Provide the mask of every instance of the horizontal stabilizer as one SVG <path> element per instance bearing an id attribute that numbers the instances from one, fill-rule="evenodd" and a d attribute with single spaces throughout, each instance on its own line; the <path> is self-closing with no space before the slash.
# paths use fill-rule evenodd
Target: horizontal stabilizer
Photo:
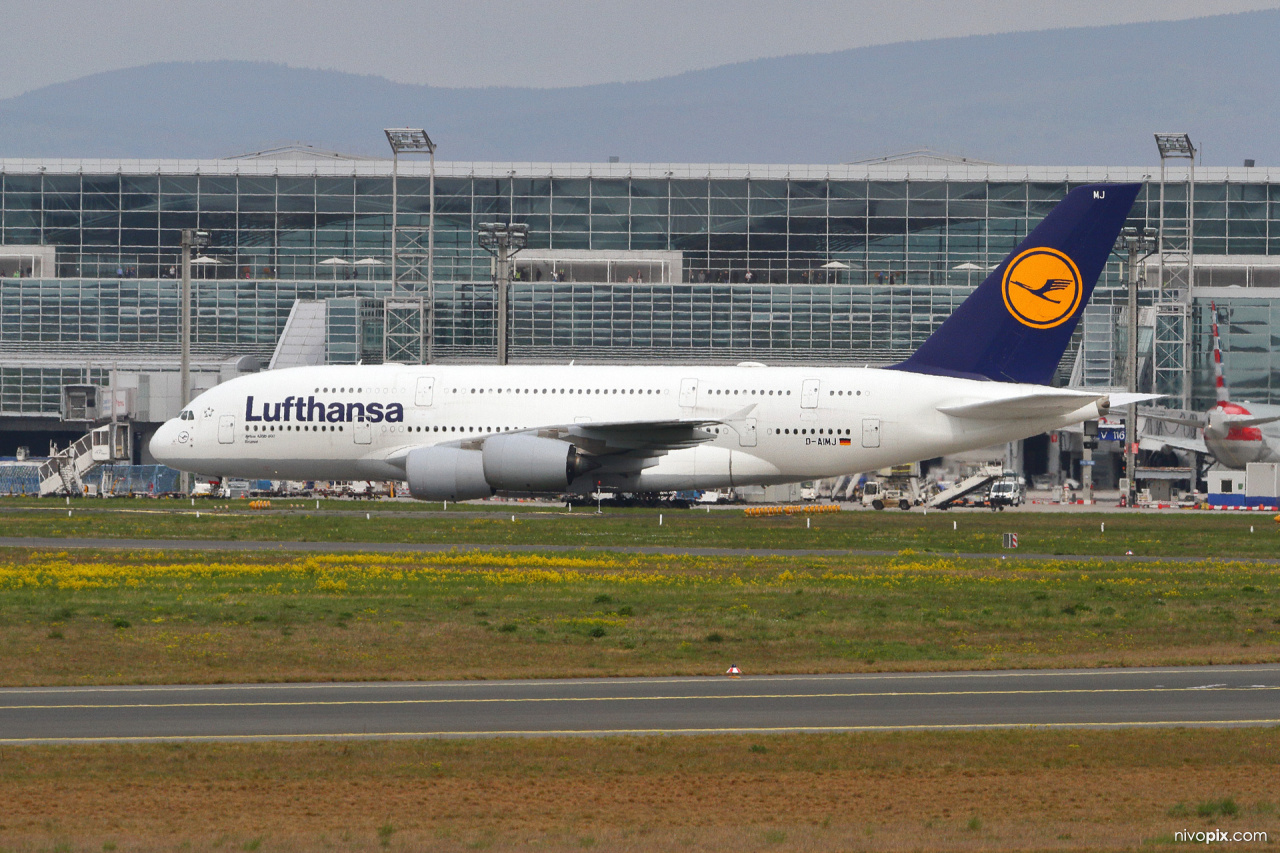
<path id="1" fill-rule="evenodd" d="M 1113 392 L 1108 395 L 1108 400 L 1107 407 L 1111 410 L 1116 410 L 1134 404 L 1139 404 L 1147 402 L 1167 396 L 1163 394 L 1124 392 Z"/>
<path id="2" fill-rule="evenodd" d="M 1169 448 L 1203 454 L 1209 453 L 1203 440 L 1181 436 L 1147 436 L 1139 438 L 1139 448 L 1144 451 L 1161 452 Z"/>
<path id="3" fill-rule="evenodd" d="M 1226 414 L 1224 415 L 1215 415 L 1215 422 L 1221 426 L 1233 429 L 1259 426 L 1280 421 L 1280 415 L 1246 415 Z M 1166 415 L 1151 411 L 1144 411 L 1141 416 L 1164 422 L 1199 428 L 1204 428 L 1210 424 L 1210 418 L 1203 415 L 1188 417 L 1181 417 L 1170 415 Z M 1218 410 L 1210 410 L 1211 414 Z"/>
<path id="4" fill-rule="evenodd" d="M 1107 398 L 1105 393 L 1045 389 L 1047 390 L 993 400 L 985 400 L 942 405 L 937 408 L 939 412 L 953 417 L 988 420 L 1005 419 L 1009 420 L 1050 418 L 1070 414 L 1092 403 L 1104 404 Z"/>
<path id="5" fill-rule="evenodd" d="M 1252 416 L 1243 416 L 1230 415 L 1223 419 L 1223 423 L 1232 428 L 1254 427 L 1280 421 L 1280 415 Z"/>
<path id="6" fill-rule="evenodd" d="M 1207 424 L 1207 420 L 1204 416 L 1183 417 L 1166 414 L 1162 414 L 1157 410 L 1148 409 L 1139 412 L 1140 417 L 1162 422 L 1197 428 L 1202 428 Z"/>

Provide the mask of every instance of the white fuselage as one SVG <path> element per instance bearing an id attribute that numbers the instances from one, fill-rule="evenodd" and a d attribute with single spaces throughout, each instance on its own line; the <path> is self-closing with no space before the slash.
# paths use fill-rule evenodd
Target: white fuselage
<path id="1" fill-rule="evenodd" d="M 1029 392 L 1056 393 L 1044 387 L 933 376 L 886 369 L 738 366 L 378 366 L 295 367 L 241 377 L 206 391 L 190 403 L 184 416 L 163 424 L 151 442 L 152 454 L 164 464 L 209 475 L 277 479 L 404 479 L 403 456 L 409 448 L 480 440 L 491 435 L 567 425 L 710 420 L 708 440 L 695 447 L 663 451 L 628 471 L 593 471 L 571 485 L 582 492 L 599 484 L 639 492 L 783 483 L 855 473 L 1022 438 L 1099 416 L 1095 401 L 1066 414 L 988 419 L 943 414 L 937 407 L 1004 399 Z"/>

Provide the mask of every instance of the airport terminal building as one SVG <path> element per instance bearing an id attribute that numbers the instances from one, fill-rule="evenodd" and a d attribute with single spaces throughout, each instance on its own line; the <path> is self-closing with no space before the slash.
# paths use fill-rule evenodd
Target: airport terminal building
<path id="1" fill-rule="evenodd" d="M 843 165 L 728 165 L 593 163 L 475 163 L 353 158 L 303 147 L 219 160 L 0 160 L 0 456 L 24 446 L 42 456 L 51 438 L 63 443 L 110 418 L 133 423 L 134 461 L 141 461 L 147 433 L 180 409 L 180 245 L 184 228 L 208 231 L 208 244 L 193 252 L 191 366 L 193 394 L 242 372 L 301 364 L 400 361 L 493 362 L 500 349 L 495 259 L 479 235 L 487 222 L 527 225 L 527 246 L 513 257 L 505 337 L 509 361 L 885 364 L 907 357 L 1073 185 L 1106 181 L 1143 182 L 1129 225 L 1163 229 L 1162 249 L 1144 259 L 1137 320 L 1141 386 L 1171 394 L 1170 405 L 1202 409 L 1212 401 L 1210 304 L 1221 316 L 1228 381 L 1236 398 L 1280 404 L 1280 217 L 1280 173 L 1264 168 L 1075 167 L 1004 166 L 924 153 Z M 1114 254 L 1057 377 L 1060 384 L 1124 387 L 1128 320 L 1126 255 Z"/>

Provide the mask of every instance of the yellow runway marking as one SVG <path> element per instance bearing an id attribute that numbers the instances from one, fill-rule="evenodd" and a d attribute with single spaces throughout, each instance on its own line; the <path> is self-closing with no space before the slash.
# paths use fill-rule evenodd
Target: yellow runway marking
<path id="1" fill-rule="evenodd" d="M 0 706 L 0 710 L 109 709 L 302 707 L 476 704 L 636 702 L 671 701 L 715 701 L 761 699 L 873 698 L 911 697 L 916 698 L 959 696 L 1061 695 L 1080 694 L 1125 694 L 1142 693 L 1274 691 L 1280 687 L 1185 687 L 1173 688 L 1154 687 L 1148 688 L 1049 689 L 1045 690 L 949 691 L 921 692 L 911 691 L 839 693 L 751 694 L 647 696 L 563 697 L 395 699 L 381 700 L 343 700 L 260 702 L 202 702 L 89 704 L 49 704 Z"/>
<path id="2" fill-rule="evenodd" d="M 788 681 L 885 681 L 939 679 L 970 679 L 1133 676 L 1138 675 L 1189 675 L 1220 676 L 1253 673 L 1280 675 L 1280 666 L 1272 665 L 1257 666 L 1247 665 L 1227 668 L 1155 668 L 1091 669 L 1040 671 L 1036 670 L 944 671 L 905 673 L 858 673 L 743 676 L 738 683 L 765 681 L 772 683 Z M 125 692 L 157 692 L 171 690 L 187 692 L 218 692 L 252 690 L 396 689 L 496 689 L 516 684 L 525 687 L 594 683 L 590 680 L 507 680 L 456 682 L 351 682 L 182 685 L 120 685 L 21 687 L 0 688 L 0 697 L 7 694 Z M 722 674 L 712 676 L 633 678 L 621 679 L 616 682 L 630 685 L 723 683 L 727 680 Z M 598 684 L 612 680 L 599 678 Z"/>
<path id="3" fill-rule="evenodd" d="M 444 731 L 370 733 L 366 732 L 295 734 L 85 737 L 69 738 L 0 738 L 0 745 L 79 743 L 198 741 L 238 741 L 364 739 L 369 740 L 415 738 L 510 737 L 611 736 L 682 734 L 688 735 L 798 733 L 954 730 L 1101 728 L 1140 727 L 1198 727 L 1280 725 L 1280 719 L 1246 719 L 1240 720 L 1192 721 L 1184 720 L 1123 722 L 1007 724 L 1003 723 L 842 726 L 812 726 L 654 729 L 568 730 Z"/>

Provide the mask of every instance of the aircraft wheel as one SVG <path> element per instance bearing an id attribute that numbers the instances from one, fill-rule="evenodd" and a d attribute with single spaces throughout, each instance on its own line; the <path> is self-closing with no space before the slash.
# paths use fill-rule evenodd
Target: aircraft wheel
<path id="1" fill-rule="evenodd" d="M 899 509 L 905 511 L 909 510 L 911 505 L 909 501 L 905 499 L 901 499 L 898 504 Z"/>
<path id="2" fill-rule="evenodd" d="M 878 510 L 883 510 L 885 505 L 883 501 L 879 499 L 875 499 L 872 503 L 873 509 Z"/>

